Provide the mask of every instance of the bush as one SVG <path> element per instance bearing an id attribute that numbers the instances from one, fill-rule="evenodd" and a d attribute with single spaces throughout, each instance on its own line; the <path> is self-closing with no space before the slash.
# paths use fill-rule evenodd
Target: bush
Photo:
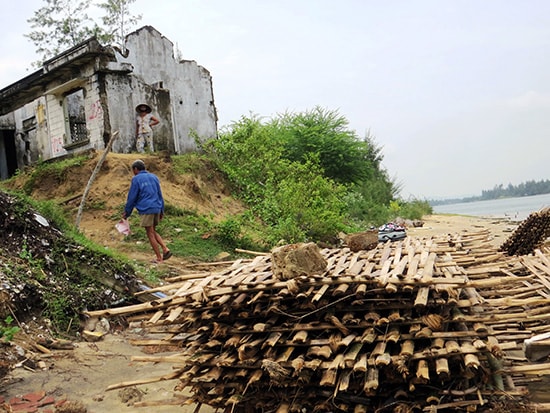
<path id="1" fill-rule="evenodd" d="M 295 114 L 289 112 L 265 123 L 258 116 L 244 117 L 220 133 L 219 139 L 205 144 L 203 150 L 216 161 L 217 166 L 238 189 L 241 197 L 267 226 L 269 242 L 276 242 L 329 241 L 333 239 L 339 231 L 356 228 L 349 223 L 380 222 L 388 215 L 386 206 L 397 190 L 381 166 L 381 150 L 369 136 L 360 141 L 354 131 L 347 129 L 348 121 L 334 111 L 328 111 L 317 107 L 311 111 Z M 228 242 L 235 242 L 232 226 L 227 222 L 219 235 Z"/>
<path id="2" fill-rule="evenodd" d="M 414 199 L 411 201 L 401 201 L 400 206 L 400 216 L 406 219 L 416 220 L 420 220 L 424 215 L 428 215 L 433 214 L 433 209 L 427 200 L 422 200 Z"/>
<path id="3" fill-rule="evenodd" d="M 7 316 L 4 320 L 4 325 L 0 325 L 0 337 L 4 337 L 4 341 L 8 342 L 12 340 L 14 336 L 20 329 L 19 327 L 13 326 L 11 325 L 14 321 L 13 317 L 9 316 Z"/>
<path id="4" fill-rule="evenodd" d="M 285 176 L 270 180 L 266 186 L 265 197 L 262 204 L 263 217 L 272 228 L 272 239 L 283 239 L 289 243 L 311 241 L 331 241 L 337 233 L 343 229 L 346 219 L 344 197 L 345 187 L 323 176 L 319 166 L 313 161 L 309 161 L 304 164 L 293 162 L 288 164 L 287 172 Z"/>

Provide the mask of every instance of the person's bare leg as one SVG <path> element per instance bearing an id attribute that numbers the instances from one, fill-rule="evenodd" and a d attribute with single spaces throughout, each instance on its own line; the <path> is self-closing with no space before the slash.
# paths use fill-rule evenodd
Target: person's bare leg
<path id="1" fill-rule="evenodd" d="M 156 232 L 154 227 L 152 226 L 148 226 L 150 227 L 145 227 L 147 236 L 152 247 L 154 252 L 155 252 L 157 262 L 161 262 L 164 260 L 163 259 L 160 247 L 159 249 L 159 244 L 157 240 L 157 235 L 160 237 Z"/>
<path id="2" fill-rule="evenodd" d="M 169 250 L 160 234 L 155 230 L 155 239 L 158 244 L 162 248 L 162 252 L 166 254 Z"/>

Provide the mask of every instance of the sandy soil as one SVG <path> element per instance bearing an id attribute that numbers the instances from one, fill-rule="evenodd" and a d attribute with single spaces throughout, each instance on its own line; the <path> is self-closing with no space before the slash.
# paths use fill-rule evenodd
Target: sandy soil
<path id="1" fill-rule="evenodd" d="M 132 244 L 120 242 L 124 237 L 115 229 L 115 225 L 120 218 L 133 175 L 131 171 L 131 164 L 138 158 L 143 159 L 149 171 L 157 175 L 160 180 L 164 198 L 166 203 L 188 211 L 193 211 L 200 215 L 211 216 L 213 220 L 222 220 L 228 215 L 237 215 L 246 209 L 239 201 L 232 197 L 221 174 L 208 164 L 188 165 L 189 173 L 176 173 L 170 158 L 161 154 L 125 154 L 109 153 L 105 159 L 90 188 L 85 201 L 86 208 L 82 211 L 79 228 L 85 236 L 104 247 L 116 249 L 130 258 L 147 262 L 152 258 L 151 254 L 146 257 L 135 253 Z M 45 176 L 35 183 L 31 196 L 36 199 L 55 199 L 73 212 L 76 219 L 84 190 L 101 157 L 99 153 L 90 154 L 89 159 L 79 167 L 74 167 L 69 177 Z M 21 190 L 27 182 L 28 177 L 22 175 L 9 183 L 12 190 Z"/>
<path id="2" fill-rule="evenodd" d="M 448 234 L 453 234 L 463 232 L 469 232 L 469 233 L 481 231 L 487 229 L 491 235 L 491 244 L 498 247 L 507 239 L 516 228 L 519 223 L 510 220 L 480 217 L 453 215 L 431 215 L 423 218 L 424 224 L 422 227 L 414 228 L 407 228 L 407 235 L 420 238 L 426 238 Z"/>
<path id="3" fill-rule="evenodd" d="M 44 363 L 44 369 L 31 370 L 23 367 L 16 368 L 3 382 L 0 393 L 8 402 L 11 398 L 42 391 L 51 396 L 57 401 L 65 400 L 82 402 L 88 413 L 133 412 L 137 411 L 162 413 L 171 412 L 195 412 L 196 405 L 176 406 L 135 407 L 132 403 L 140 401 L 161 401 L 171 399 L 176 381 L 164 381 L 112 390 L 107 390 L 108 386 L 114 385 L 127 381 L 159 377 L 171 372 L 165 363 L 132 362 L 131 357 L 144 355 L 138 347 L 130 344 L 129 339 L 142 337 L 129 330 L 119 334 L 108 334 L 98 343 L 76 342 L 73 350 L 55 350 L 49 355 L 40 357 Z M 215 411 L 207 406 L 202 406 L 200 412 L 207 413 Z M 52 406 L 46 406 L 38 412 L 45 412 Z"/>
<path id="4" fill-rule="evenodd" d="M 172 397 L 175 381 L 163 381 L 130 387 L 123 390 L 107 390 L 107 387 L 118 383 L 161 376 L 168 373 L 166 363 L 158 364 L 132 361 L 132 356 L 143 355 L 141 347 L 130 345 L 131 338 L 141 338 L 139 330 L 128 329 L 122 332 L 108 334 L 100 341 L 95 343 L 77 342 L 73 350 L 55 350 L 49 355 L 44 355 L 40 357 L 44 364 L 44 369 L 37 368 L 33 371 L 23 367 L 16 368 L 6 378 L 0 387 L 0 395 L 6 399 L 34 392 L 42 391 L 58 400 L 66 399 L 81 401 L 89 413 L 152 411 L 160 413 L 167 412 L 196 412 L 197 405 L 179 406 L 134 407 L 131 402 L 140 400 L 145 401 L 166 400 Z M 458 233 L 465 231 L 472 232 L 488 229 L 492 235 L 492 243 L 498 247 L 512 233 L 517 224 L 509 221 L 472 217 L 445 215 L 425 216 L 423 228 L 408 228 L 408 235 L 421 238 Z M 207 406 L 201 406 L 200 412 L 207 413 L 215 411 Z M 133 394 L 138 395 L 137 399 L 126 400 Z M 116 239 L 111 240 L 116 245 Z M 47 410 L 37 410 L 42 413 Z"/>

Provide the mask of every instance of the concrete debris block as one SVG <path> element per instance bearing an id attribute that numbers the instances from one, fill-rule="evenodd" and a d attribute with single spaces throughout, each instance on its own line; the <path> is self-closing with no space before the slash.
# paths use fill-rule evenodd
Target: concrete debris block
<path id="1" fill-rule="evenodd" d="M 370 230 L 364 232 L 349 234 L 345 239 L 345 244 L 349 247 L 351 251 L 355 252 L 363 250 L 369 250 L 373 249 L 377 246 L 378 242 L 378 230 Z"/>
<path id="2" fill-rule="evenodd" d="M 272 252 L 272 265 L 273 275 L 280 280 L 286 280 L 301 276 L 306 276 L 323 273 L 327 267 L 327 262 L 321 254 L 318 246 L 314 243 L 299 243 L 295 244 L 291 244 L 275 248 Z"/>
<path id="3" fill-rule="evenodd" d="M 84 330 L 91 332 L 98 332 L 104 334 L 102 335 L 109 333 L 111 328 L 110 329 L 110 324 L 108 319 L 104 317 L 99 318 L 97 317 L 92 317 L 86 319 L 84 326 Z"/>
<path id="4" fill-rule="evenodd" d="M 231 256 L 228 252 L 223 251 L 216 255 L 215 260 L 218 261 L 226 260 L 230 259 L 230 255 Z"/>
<path id="5" fill-rule="evenodd" d="M 96 342 L 102 339 L 104 335 L 104 333 L 103 332 L 95 331 L 83 330 L 82 332 L 82 336 L 86 341 L 91 342 Z"/>
<path id="6" fill-rule="evenodd" d="M 87 413 L 88 411 L 86 407 L 82 402 L 78 401 L 72 401 L 68 400 L 70 401 L 65 401 L 62 403 L 58 403 L 58 405 L 56 405 L 55 412 L 58 413 Z"/>

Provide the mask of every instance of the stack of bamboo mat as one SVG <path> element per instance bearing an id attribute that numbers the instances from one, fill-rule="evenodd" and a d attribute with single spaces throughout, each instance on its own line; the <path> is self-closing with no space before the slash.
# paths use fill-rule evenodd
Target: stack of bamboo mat
<path id="1" fill-rule="evenodd" d="M 260 255 L 249 261 L 236 261 L 232 266 L 217 273 L 180 277 L 165 286 L 148 291 L 161 293 L 164 297 L 143 304 L 87 313 L 89 317 L 124 316 L 143 327 L 150 336 L 134 343 L 143 346 L 169 346 L 176 351 L 166 355 L 150 355 L 133 359 L 166 363 L 173 369 L 163 377 L 144 378 L 112 385 L 109 389 L 167 379 L 176 380 L 175 390 L 189 389 L 192 395 L 178 397 L 169 403 L 199 403 L 229 412 L 340 412 L 533 411 L 527 388 L 531 374 L 547 374 L 549 367 L 544 364 L 535 369 L 520 355 L 523 341 L 531 336 L 549 331 L 550 307 L 550 264 L 547 251 L 538 250 L 528 257 L 511 257 L 500 252 L 488 242 L 489 232 L 484 230 L 426 239 L 408 238 L 398 242 L 380 244 L 373 250 L 353 252 L 348 248 L 322 249 L 320 253 L 328 263 L 322 273 L 280 280 L 273 276 L 271 254 Z M 144 407 L 155 402 L 140 402 Z"/>

